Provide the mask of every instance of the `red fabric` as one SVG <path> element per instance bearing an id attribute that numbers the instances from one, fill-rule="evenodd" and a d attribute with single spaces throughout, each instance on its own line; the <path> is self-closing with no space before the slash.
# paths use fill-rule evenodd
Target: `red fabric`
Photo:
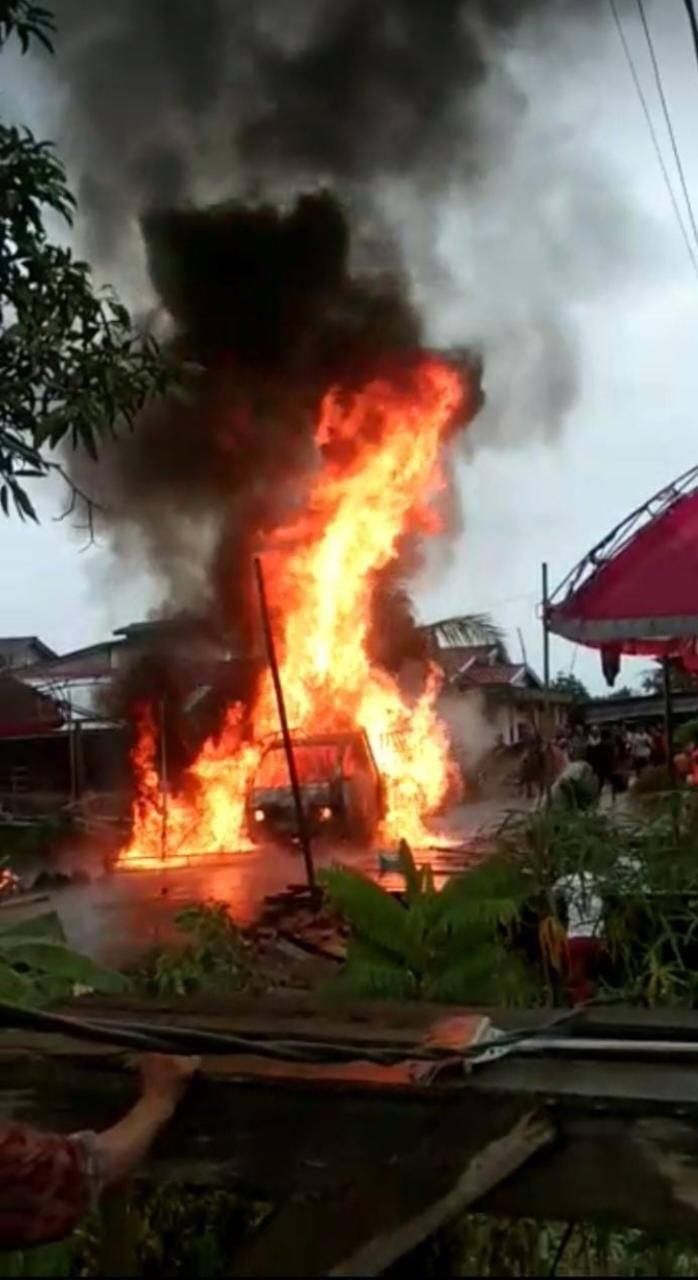
<path id="1" fill-rule="evenodd" d="M 591 937 L 568 937 L 566 944 L 566 985 L 571 1004 L 580 1004 L 594 997 L 598 986 L 597 974 L 598 960 L 603 946 L 598 939 Z"/>
<path id="2" fill-rule="evenodd" d="M 589 624 L 645 620 L 648 632 L 642 633 L 635 627 L 630 638 L 620 637 L 622 651 L 626 653 L 670 654 L 680 652 L 684 648 L 695 651 L 695 643 L 682 644 L 661 630 L 661 619 L 696 619 L 694 634 L 698 634 L 698 492 L 680 498 L 666 511 L 639 530 L 622 550 L 604 564 L 565 602 L 550 609 L 551 628 L 565 634 L 564 623 Z M 603 641 L 582 637 L 585 643 L 600 645 Z M 613 647 L 617 638 L 607 638 L 605 642 Z"/>
<path id="3" fill-rule="evenodd" d="M 89 1205 L 90 1189 L 85 1151 L 79 1139 L 37 1132 L 22 1124 L 0 1126 L 0 1249 L 9 1250 L 59 1240 L 70 1234 Z"/>

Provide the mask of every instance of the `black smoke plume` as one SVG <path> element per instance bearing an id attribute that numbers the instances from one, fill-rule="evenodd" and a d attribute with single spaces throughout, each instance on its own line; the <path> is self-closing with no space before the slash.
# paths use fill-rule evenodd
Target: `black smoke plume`
<path id="1" fill-rule="evenodd" d="M 161 611 L 206 613 L 248 649 L 253 626 L 248 566 L 257 540 L 293 507 L 313 458 L 311 433 L 319 398 L 332 382 L 350 386 L 389 364 L 399 370 L 423 339 L 420 317 L 401 258 L 401 218 L 411 220 L 412 203 L 479 182 L 503 136 L 494 137 L 478 106 L 478 94 L 526 23 L 596 13 L 600 0 L 300 0 L 284 5 L 274 0 L 121 0 L 108 6 L 56 0 L 58 31 L 56 69 L 67 90 L 65 142 L 77 181 L 91 257 L 107 268 L 120 269 L 140 227 L 151 291 L 173 328 L 172 348 L 203 369 L 183 395 L 148 410 L 132 435 L 105 449 L 97 470 L 81 477 L 105 508 L 107 533 L 122 564 L 143 559 L 161 583 Z M 376 600 L 376 650 L 388 665 L 419 647 L 402 581 L 393 573 Z M 507 127 L 515 128 L 526 101 L 506 76 L 501 84 Z M 384 639 L 393 626 L 397 651 Z M 465 332 L 461 339 L 477 342 L 477 332 Z M 416 563 L 410 546 L 404 563 Z"/>

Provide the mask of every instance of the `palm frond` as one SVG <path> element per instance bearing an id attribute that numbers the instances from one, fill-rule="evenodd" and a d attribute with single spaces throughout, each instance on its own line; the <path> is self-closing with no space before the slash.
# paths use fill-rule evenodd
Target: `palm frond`
<path id="1" fill-rule="evenodd" d="M 441 647 L 479 645 L 501 646 L 506 657 L 504 634 L 487 613 L 471 613 L 473 614 L 458 615 L 425 624 L 421 629 L 431 641 L 434 648 Z"/>

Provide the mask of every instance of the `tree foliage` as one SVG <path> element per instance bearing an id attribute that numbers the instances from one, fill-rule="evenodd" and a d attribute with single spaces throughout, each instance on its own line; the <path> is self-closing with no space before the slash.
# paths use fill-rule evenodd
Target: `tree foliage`
<path id="1" fill-rule="evenodd" d="M 696 692 L 698 688 L 698 680 L 695 674 L 686 670 L 679 661 L 670 661 L 670 685 L 672 692 Z M 657 662 L 645 671 L 641 679 L 642 691 L 647 694 L 662 694 L 664 690 L 664 674 L 662 662 Z"/>
<path id="2" fill-rule="evenodd" d="M 65 172 L 50 143 L 37 140 L 29 130 L 0 122 L 0 508 L 7 515 L 11 501 L 21 518 L 37 518 L 23 481 L 62 469 L 51 453 L 64 440 L 96 457 L 100 435 L 114 432 L 121 421 L 130 424 L 150 393 L 164 390 L 173 378 L 173 369 L 152 338 L 135 334 L 128 312 L 111 290 L 95 290 L 89 266 L 50 238 L 46 225 L 47 214 L 70 228 L 77 207 L 67 185 Z M 24 53 L 34 39 L 50 49 L 53 20 L 49 11 L 26 0 L 0 0 L 0 51 L 11 36 L 17 38 Z"/>
<path id="3" fill-rule="evenodd" d="M 581 680 L 572 673 L 558 672 L 550 684 L 551 689 L 567 696 L 577 705 L 590 701 L 591 696 L 587 688 Z"/>

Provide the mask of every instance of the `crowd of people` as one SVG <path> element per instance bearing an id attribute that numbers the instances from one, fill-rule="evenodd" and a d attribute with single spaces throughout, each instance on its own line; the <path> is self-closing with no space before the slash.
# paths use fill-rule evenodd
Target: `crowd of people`
<path id="1" fill-rule="evenodd" d="M 601 728 L 594 726 L 589 729 L 580 724 L 574 727 L 570 733 L 559 738 L 557 744 L 567 763 L 585 761 L 590 767 L 597 781 L 600 795 L 607 789 L 614 797 L 626 791 L 632 779 L 638 777 L 647 767 L 665 765 L 667 761 L 667 749 L 664 731 L 658 727 L 650 729 L 643 727 L 634 729 L 623 725 Z"/>

